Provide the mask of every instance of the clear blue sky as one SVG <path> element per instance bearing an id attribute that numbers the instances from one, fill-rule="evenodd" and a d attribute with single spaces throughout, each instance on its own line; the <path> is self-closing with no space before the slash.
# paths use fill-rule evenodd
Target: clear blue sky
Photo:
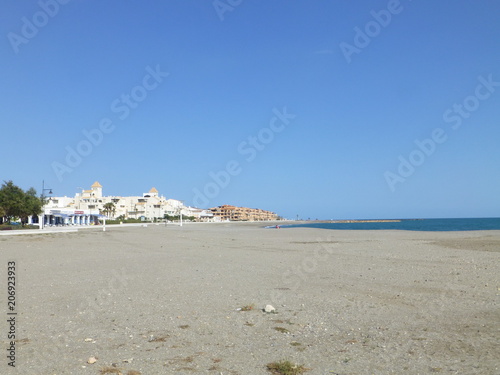
<path id="1" fill-rule="evenodd" d="M 21 187 L 41 189 L 42 180 L 59 196 L 70 196 L 98 180 L 104 187 L 104 195 L 140 195 L 154 186 L 165 196 L 208 207 L 229 204 L 269 209 L 285 217 L 321 218 L 499 217 L 500 207 L 500 5 L 499 1 L 286 1 L 234 1 L 220 0 L 216 9 L 212 1 L 175 0 L 133 1 L 62 0 L 20 1 L 7 0 L 0 4 L 1 65 L 0 74 L 1 180 L 12 180 Z M 95 132 L 93 146 L 82 133 L 97 128 L 108 119 L 101 137 Z M 213 177 L 229 165 L 233 175 L 214 183 Z M 422 152 L 415 142 L 433 137 L 437 138 Z M 69 148 L 84 155 L 67 163 Z M 274 118 L 285 110 L 285 121 Z M 196 190 L 205 195 L 196 199 Z"/>

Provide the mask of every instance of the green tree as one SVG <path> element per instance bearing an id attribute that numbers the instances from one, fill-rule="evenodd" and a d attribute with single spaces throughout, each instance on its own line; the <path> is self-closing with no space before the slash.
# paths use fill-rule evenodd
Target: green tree
<path id="1" fill-rule="evenodd" d="M 29 216 L 41 214 L 42 209 L 42 200 L 36 196 L 36 190 L 32 188 L 25 192 L 11 181 L 4 181 L 0 190 L 0 213 L 3 218 L 4 216 L 7 222 L 8 222 L 15 218 L 20 218 L 22 223 L 25 224 Z"/>
<path id="2" fill-rule="evenodd" d="M 37 197 L 37 191 L 32 187 L 25 192 L 24 203 L 25 201 L 24 211 L 22 215 L 20 215 L 23 224 L 27 223 L 29 216 L 38 216 L 42 211 L 43 203 L 41 199 Z"/>
<path id="3" fill-rule="evenodd" d="M 14 218 L 22 216 L 25 202 L 24 201 L 25 194 L 23 190 L 17 186 L 11 181 L 4 181 L 0 190 L 0 205 L 5 213 L 6 221 L 9 222 Z"/>
<path id="4" fill-rule="evenodd" d="M 5 219 L 6 214 L 5 213 L 5 209 L 4 211 L 3 207 L 0 206 L 0 224 L 4 224 L 3 223 Z"/>

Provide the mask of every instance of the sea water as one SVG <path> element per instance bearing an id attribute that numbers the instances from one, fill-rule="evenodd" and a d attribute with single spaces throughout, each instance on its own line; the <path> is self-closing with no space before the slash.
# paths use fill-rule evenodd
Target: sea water
<path id="1" fill-rule="evenodd" d="M 422 231 L 464 231 L 487 230 L 500 230 L 500 218 L 449 218 L 447 219 L 401 219 L 401 221 L 381 222 L 356 222 L 344 223 L 316 222 L 299 224 L 283 225 L 280 228 L 308 227 L 315 228 L 345 230 L 399 230 Z M 274 229 L 274 226 L 269 227 Z"/>

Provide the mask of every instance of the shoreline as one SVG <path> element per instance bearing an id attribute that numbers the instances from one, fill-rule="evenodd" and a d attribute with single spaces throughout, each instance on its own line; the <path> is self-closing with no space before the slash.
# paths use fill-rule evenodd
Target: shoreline
<path id="1" fill-rule="evenodd" d="M 333 223 L 373 223 L 400 222 L 404 220 L 350 221 L 310 221 L 280 220 L 278 221 L 252 221 L 208 222 L 184 222 L 182 227 L 177 223 L 153 223 L 149 222 L 139 223 L 110 224 L 105 226 L 105 232 L 111 231 L 122 228 L 159 227 L 169 228 L 170 229 L 175 228 L 202 227 L 221 227 L 273 229 L 275 225 L 279 225 L 283 229 L 300 229 L 339 232 L 396 232 L 419 233 L 461 233 L 465 234 L 478 232 L 483 234 L 494 233 L 500 234 L 500 229 L 456 230 L 420 230 L 398 229 L 355 229 L 333 228 L 325 228 L 304 226 L 299 225 Z M 39 235 L 44 234 L 60 234 L 85 231 L 103 232 L 104 226 L 100 225 L 98 226 L 79 226 L 57 227 L 47 227 L 42 230 L 38 229 L 30 229 L 10 231 L 0 231 L 0 237 L 5 236 Z"/>

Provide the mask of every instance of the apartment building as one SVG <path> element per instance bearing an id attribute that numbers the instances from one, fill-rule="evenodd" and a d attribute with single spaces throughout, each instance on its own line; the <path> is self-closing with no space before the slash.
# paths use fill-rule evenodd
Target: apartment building
<path id="1" fill-rule="evenodd" d="M 212 212 L 216 221 L 265 221 L 276 220 L 279 216 L 273 212 L 260 209 L 256 209 L 243 207 L 239 207 L 231 205 L 224 205 L 216 207 L 210 209 Z"/>

